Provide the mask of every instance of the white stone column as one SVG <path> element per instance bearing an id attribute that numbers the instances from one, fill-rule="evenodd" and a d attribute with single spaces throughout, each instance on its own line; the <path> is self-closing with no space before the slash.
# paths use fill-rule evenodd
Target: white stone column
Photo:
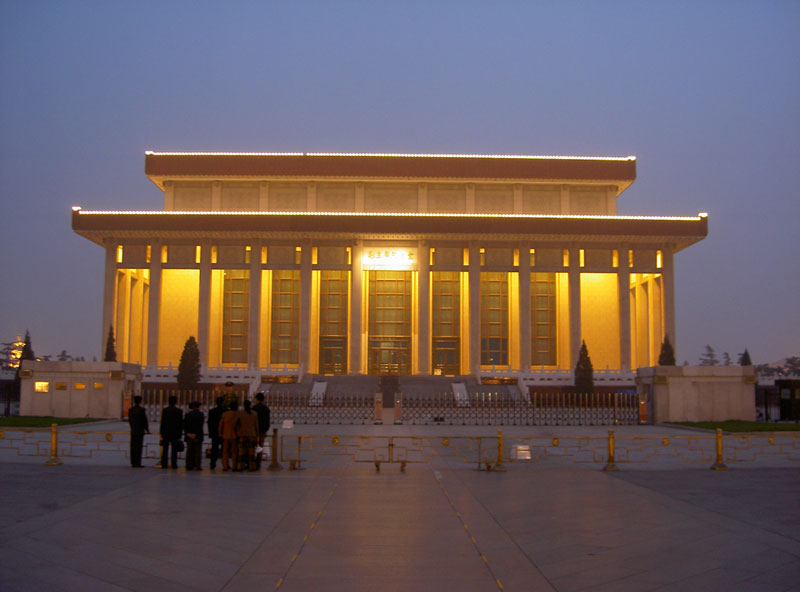
<path id="1" fill-rule="evenodd" d="M 430 271 L 429 246 L 427 241 L 418 241 L 418 300 L 417 304 L 418 312 L 417 316 L 418 324 L 417 374 L 430 375 L 430 332 L 429 328 L 430 314 Z"/>
<path id="2" fill-rule="evenodd" d="M 671 245 L 662 249 L 662 270 L 663 292 L 664 322 L 664 331 L 669 337 L 673 348 L 677 351 L 676 335 L 675 306 L 675 289 L 674 266 L 674 252 Z"/>
<path id="3" fill-rule="evenodd" d="M 211 269 L 211 245 L 210 241 L 203 241 L 201 244 L 201 258 L 199 272 L 198 328 L 198 344 L 200 355 L 200 360 L 203 371 L 208 367 L 209 359 L 211 358 L 209 349 L 210 313 Z"/>
<path id="4" fill-rule="evenodd" d="M 563 216 L 571 213 L 570 198 L 569 186 L 565 185 L 560 185 L 560 212 Z"/>
<path id="5" fill-rule="evenodd" d="M 480 249 L 477 242 L 471 241 L 469 245 L 469 264 L 468 268 L 469 304 L 469 350 L 470 354 L 469 367 L 472 374 L 476 377 L 480 377 L 480 356 L 481 352 L 480 343 Z"/>
<path id="6" fill-rule="evenodd" d="M 617 274 L 618 278 L 619 333 L 620 351 L 620 365 L 621 369 L 631 369 L 631 356 L 630 289 L 630 270 L 625 256 L 624 260 L 620 260 Z M 619 249 L 619 252 L 627 254 L 627 247 Z"/>
<path id="7" fill-rule="evenodd" d="M 361 265 L 363 245 L 362 240 L 357 240 L 351 247 L 350 317 L 349 374 L 361 374 L 362 348 L 362 296 L 363 286 Z"/>
<path id="8" fill-rule="evenodd" d="M 270 207 L 269 200 L 269 182 L 259 182 L 259 211 L 269 211 Z"/>
<path id="9" fill-rule="evenodd" d="M 170 181 L 166 181 L 164 184 L 164 210 L 166 211 L 175 210 L 174 201 L 174 188 L 175 190 L 174 182 Z"/>
<path id="10" fill-rule="evenodd" d="M 211 211 L 218 211 L 222 209 L 222 183 L 219 181 L 214 181 L 211 185 Z"/>
<path id="11" fill-rule="evenodd" d="M 531 277 L 530 256 L 530 247 L 528 243 L 524 242 L 519 245 L 519 334 L 520 338 L 519 349 L 520 360 L 518 369 L 522 372 L 529 372 L 531 364 L 531 306 L 530 281 Z"/>
<path id="12" fill-rule="evenodd" d="M 515 184 L 512 186 L 513 196 L 513 214 L 519 214 L 523 212 L 523 190 L 521 184 Z"/>
<path id="13" fill-rule="evenodd" d="M 116 280 L 117 269 L 116 258 L 117 242 L 113 239 L 104 239 L 105 253 L 104 285 L 101 336 L 101 345 L 100 352 L 104 354 L 106 345 L 109 329 L 114 323 Z M 120 334 L 119 328 L 114 326 L 115 336 Z"/>
<path id="14" fill-rule="evenodd" d="M 248 368 L 254 369 L 259 367 L 261 338 L 260 337 L 261 304 L 262 290 L 261 255 L 261 241 L 255 241 L 251 243 L 250 262 L 249 301 L 248 344 Z"/>
<path id="15" fill-rule="evenodd" d="M 302 367 L 304 373 L 309 371 L 310 365 L 310 338 L 311 316 L 312 269 L 312 242 L 304 239 L 301 243 L 300 286 L 300 310 L 299 361 Z"/>
<path id="16" fill-rule="evenodd" d="M 581 339 L 582 335 L 581 324 L 581 298 L 579 254 L 579 248 L 575 247 L 569 247 L 569 266 L 568 273 L 569 287 L 570 339 L 570 350 L 571 354 L 570 367 L 574 368 L 578 359 L 581 346 Z"/>
<path id="17" fill-rule="evenodd" d="M 150 274 L 149 303 L 148 301 L 148 332 L 147 365 L 154 368 L 158 362 L 158 354 L 160 311 L 161 279 L 161 252 L 162 242 L 156 239 L 151 242 L 151 253 L 149 270 Z"/>

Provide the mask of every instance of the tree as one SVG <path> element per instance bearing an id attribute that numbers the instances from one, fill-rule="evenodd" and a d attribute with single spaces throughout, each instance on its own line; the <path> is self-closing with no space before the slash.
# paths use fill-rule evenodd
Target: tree
<path id="1" fill-rule="evenodd" d="M 589 393 L 594 392 L 593 375 L 593 367 L 588 353 L 588 349 L 584 340 L 580 349 L 579 356 L 575 369 L 574 375 L 575 391 Z"/>
<path id="2" fill-rule="evenodd" d="M 705 353 L 701 355 L 699 360 L 699 364 L 703 366 L 715 366 L 719 364 L 719 361 L 716 356 L 714 348 L 706 344 Z"/>
<path id="3" fill-rule="evenodd" d="M 741 366 L 748 366 L 752 365 L 751 357 L 746 347 L 743 353 L 739 354 L 738 363 Z"/>
<path id="4" fill-rule="evenodd" d="M 200 356 L 198 344 L 194 336 L 190 336 L 185 343 L 179 364 L 177 377 L 178 385 L 181 390 L 190 390 L 196 387 L 200 380 L 200 373 L 201 369 Z"/>
<path id="5" fill-rule="evenodd" d="M 729 353 L 724 351 L 723 356 L 723 365 L 728 366 L 732 365 L 731 364 L 731 358 Z"/>
<path id="6" fill-rule="evenodd" d="M 72 359 L 72 356 L 68 354 L 67 350 L 63 350 L 58 354 L 57 359 L 57 361 L 63 362 L 68 361 Z"/>
<path id="7" fill-rule="evenodd" d="M 113 326 L 109 326 L 109 330 L 106 344 L 105 353 L 103 361 L 106 362 L 116 362 L 117 360 L 116 352 L 115 347 L 115 340 L 113 330 Z"/>
<path id="8" fill-rule="evenodd" d="M 13 385 L 13 390 L 18 399 L 21 391 L 21 382 L 19 374 L 23 360 L 35 360 L 35 356 L 32 347 L 30 334 L 28 330 L 26 330 L 25 338 L 20 356 L 20 362 L 16 369 Z"/>
<path id="9" fill-rule="evenodd" d="M 662 344 L 658 362 L 658 366 L 675 366 L 676 364 L 674 349 L 669 339 L 669 335 L 666 335 Z"/>

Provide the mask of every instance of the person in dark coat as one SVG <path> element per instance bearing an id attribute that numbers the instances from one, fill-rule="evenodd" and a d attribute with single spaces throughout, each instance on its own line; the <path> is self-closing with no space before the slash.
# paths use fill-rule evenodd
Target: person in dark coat
<path id="1" fill-rule="evenodd" d="M 186 471 L 195 470 L 202 471 L 202 457 L 203 429 L 205 417 L 200 410 L 200 401 L 192 401 L 189 405 L 190 409 L 186 414 L 184 418 L 184 432 L 186 444 Z"/>
<path id="2" fill-rule="evenodd" d="M 208 434 L 211 439 L 210 460 L 210 468 L 214 471 L 217 461 L 221 456 L 222 438 L 219 433 L 219 426 L 222 415 L 226 410 L 224 406 L 225 396 L 220 396 L 215 399 L 216 406 L 208 411 Z"/>
<path id="3" fill-rule="evenodd" d="M 270 426 L 270 409 L 264 402 L 264 392 L 260 392 L 256 394 L 257 403 L 253 407 L 253 411 L 258 415 L 258 426 L 259 430 L 258 447 L 263 449 L 266 436 Z M 257 468 L 260 468 L 263 452 L 258 452 L 256 455 L 256 464 Z"/>
<path id="4" fill-rule="evenodd" d="M 183 431 L 183 414 L 182 410 L 176 407 L 177 397 L 171 395 L 168 400 L 169 405 L 162 410 L 160 426 L 160 431 L 162 447 L 161 466 L 162 469 L 168 469 L 168 463 L 169 453 L 171 449 L 171 465 L 174 470 L 178 468 L 177 461 L 178 453 L 177 446 L 181 438 Z"/>
<path id="5" fill-rule="evenodd" d="M 130 451 L 130 458 L 131 466 L 135 468 L 140 468 L 143 466 L 141 462 L 144 434 L 149 433 L 149 426 L 146 411 L 141 405 L 142 397 L 138 395 L 133 398 L 134 405 L 128 410 L 128 420 L 131 432 Z"/>

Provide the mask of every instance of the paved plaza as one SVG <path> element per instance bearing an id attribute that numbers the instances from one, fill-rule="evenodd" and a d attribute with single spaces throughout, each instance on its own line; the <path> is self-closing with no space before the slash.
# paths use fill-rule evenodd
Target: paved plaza
<path id="1" fill-rule="evenodd" d="M 0 460 L 0 557 L 0 590 L 153 591 L 457 590 L 462 591 L 692 590 L 771 591 L 800 590 L 800 465 L 795 461 L 765 468 L 750 462 L 721 473 L 692 465 L 624 465 L 619 473 L 602 472 L 602 465 L 549 458 L 537 463 L 509 463 L 506 472 L 482 472 L 456 458 L 436 457 L 400 471 L 398 465 L 384 465 L 378 473 L 371 464 L 343 456 L 322 458 L 301 471 L 243 473 L 195 472 L 150 468 L 136 469 L 102 460 L 64 459 L 63 466 L 45 466 L 41 457 Z M 452 432 L 453 427 L 319 426 L 316 433 L 429 431 Z M 567 435 L 579 428 L 543 428 L 541 433 Z M 669 430 L 660 426 L 626 427 L 652 434 Z M 488 436 L 497 433 L 493 428 L 474 428 Z M 96 430 L 120 427 L 106 424 Z"/>

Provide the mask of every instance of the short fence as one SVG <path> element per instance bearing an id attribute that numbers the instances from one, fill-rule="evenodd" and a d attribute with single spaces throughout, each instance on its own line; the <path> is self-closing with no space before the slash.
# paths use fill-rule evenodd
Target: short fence
<path id="1" fill-rule="evenodd" d="M 507 394 L 486 393 L 476 394 L 457 400 L 452 393 L 443 393 L 431 396 L 405 396 L 401 393 L 395 396 L 397 408 L 394 416 L 398 423 L 417 425 L 441 424 L 448 425 L 526 426 L 591 425 L 636 425 L 640 420 L 639 397 L 634 393 L 532 393 L 529 400 L 512 398 Z M 290 418 L 295 424 L 357 425 L 370 424 L 381 417 L 376 409 L 376 396 L 368 394 L 329 393 L 317 400 L 304 393 L 270 391 L 265 394 L 265 402 L 270 408 L 273 424 Z M 151 421 L 159 421 L 162 408 L 166 406 L 170 395 L 176 395 L 180 407 L 187 408 L 189 401 L 199 401 L 203 412 L 207 412 L 221 393 L 213 391 L 172 391 L 160 389 L 142 391 L 143 404 Z M 245 397 L 245 392 L 237 392 L 241 404 Z"/>
<path id="2" fill-rule="evenodd" d="M 634 425 L 639 423 L 640 414 L 638 394 L 630 393 L 531 393 L 530 402 L 485 393 L 470 395 L 468 400 L 458 401 L 451 395 L 405 398 L 401 399 L 403 423 L 416 424 L 530 426 L 539 425 L 549 426 L 564 425 Z"/>
<path id="3" fill-rule="evenodd" d="M 508 465 L 535 463 L 549 460 L 558 462 L 602 464 L 605 470 L 617 470 L 620 466 L 651 463 L 704 466 L 717 469 L 727 469 L 726 463 L 781 464 L 800 462 L 800 434 L 784 432 L 735 434 L 723 435 L 720 429 L 714 434 L 651 436 L 617 436 L 610 429 L 607 436 L 580 436 L 546 437 L 542 436 L 504 437 L 502 430 L 497 430 L 497 436 L 417 436 L 280 434 L 274 437 L 278 447 L 276 460 L 294 469 L 332 457 L 348 458 L 357 463 L 373 463 L 379 471 L 382 464 L 399 464 L 402 471 L 409 464 L 431 462 L 435 459 L 447 459 L 480 469 L 499 470 Z M 126 464 L 131 434 L 124 432 L 61 430 L 54 426 L 50 429 L 0 428 L 0 459 L 20 457 L 49 457 L 45 464 L 61 464 L 61 459 L 99 459 L 114 464 Z M 159 436 L 146 434 L 143 458 L 160 459 Z"/>

